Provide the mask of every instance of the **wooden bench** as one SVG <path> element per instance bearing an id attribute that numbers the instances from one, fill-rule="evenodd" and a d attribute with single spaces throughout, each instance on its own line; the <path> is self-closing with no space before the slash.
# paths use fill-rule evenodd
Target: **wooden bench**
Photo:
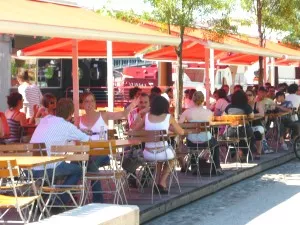
<path id="1" fill-rule="evenodd" d="M 62 224 L 66 225 L 67 224 L 78 224 L 101 225 L 111 225 L 109 224 L 118 225 L 139 225 L 139 209 L 137 206 L 129 205 L 102 204 L 90 204 L 53 216 L 39 222 L 31 223 L 29 224 L 36 225 L 51 225 L 55 224 L 57 225 Z"/>

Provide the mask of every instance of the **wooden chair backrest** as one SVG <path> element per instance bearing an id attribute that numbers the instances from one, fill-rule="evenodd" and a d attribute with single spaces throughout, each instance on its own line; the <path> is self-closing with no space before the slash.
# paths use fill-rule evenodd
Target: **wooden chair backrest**
<path id="1" fill-rule="evenodd" d="M 141 130 L 137 131 L 129 131 L 128 134 L 128 139 L 133 138 L 137 138 L 143 142 L 152 142 L 167 141 L 169 138 L 167 133 L 166 130 Z"/>
<path id="2" fill-rule="evenodd" d="M 112 154 L 117 154 L 117 149 L 116 142 L 113 140 L 104 140 L 102 141 L 97 141 L 81 142 L 80 144 L 84 145 L 88 145 L 90 149 L 89 155 L 92 156 L 104 156 Z"/>
<path id="3" fill-rule="evenodd" d="M 114 129 L 109 129 L 111 130 L 107 130 L 108 134 L 108 139 L 111 140 L 116 140 L 118 138 L 117 135 L 117 131 Z"/>
<path id="4" fill-rule="evenodd" d="M 210 126 L 209 122 L 187 122 L 179 124 L 181 127 L 182 128 L 189 133 L 194 133 L 196 134 L 202 132 L 206 132 L 210 131 Z"/>
<path id="5" fill-rule="evenodd" d="M 0 163 L 0 178 L 10 178 L 12 174 L 13 177 L 18 177 L 19 175 L 19 169 L 17 168 L 17 164 L 16 160 L 1 160 Z M 10 168 L 12 173 L 11 175 L 10 173 Z"/>
<path id="6" fill-rule="evenodd" d="M 62 155 L 66 157 L 65 161 L 88 161 L 89 157 L 89 151 L 90 149 L 88 145 L 55 145 L 51 147 L 51 155 L 56 156 L 62 156 Z"/>
<path id="7" fill-rule="evenodd" d="M 0 145 L 0 154 L 5 155 L 23 156 L 24 155 L 31 156 L 29 155 L 40 156 L 47 155 L 47 153 L 45 149 L 46 148 L 45 143 L 34 143 L 29 144 L 19 143 L 11 143 L 13 144 Z"/>
<path id="8" fill-rule="evenodd" d="M 246 115 L 224 115 L 220 116 L 213 116 L 212 119 L 213 121 L 224 122 L 230 122 L 231 124 L 231 125 L 235 126 L 244 125 L 248 122 L 247 121 L 248 116 Z"/>
<path id="9" fill-rule="evenodd" d="M 33 144 L 28 144 L 16 143 L 12 143 L 14 144 L 10 144 L 0 145 L 0 152 L 20 152 L 29 151 L 33 149 L 34 149 L 34 148 Z"/>

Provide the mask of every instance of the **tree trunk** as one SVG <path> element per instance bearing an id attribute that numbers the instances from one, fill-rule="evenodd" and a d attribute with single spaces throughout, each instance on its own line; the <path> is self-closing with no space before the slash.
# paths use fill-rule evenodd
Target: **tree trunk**
<path id="1" fill-rule="evenodd" d="M 259 86 L 263 86 L 263 81 L 264 73 L 263 69 L 264 71 L 263 64 L 263 56 L 259 56 L 259 75 L 258 80 Z"/>
<path id="2" fill-rule="evenodd" d="M 185 27 L 180 27 L 180 43 L 178 47 L 176 48 L 177 60 L 177 70 L 175 88 L 177 98 L 177 102 L 175 104 L 175 119 L 178 120 L 180 115 L 182 111 L 182 98 L 183 92 L 183 75 L 182 56 L 182 50 L 184 33 Z"/>
<path id="3" fill-rule="evenodd" d="M 257 0 L 257 23 L 258 27 L 259 41 L 259 45 L 260 47 L 264 47 L 264 35 L 262 29 L 262 4 L 261 0 Z M 258 82 L 259 80 L 259 85 L 262 86 L 263 84 L 263 79 L 264 75 L 263 68 L 263 56 L 259 56 L 259 77 Z"/>

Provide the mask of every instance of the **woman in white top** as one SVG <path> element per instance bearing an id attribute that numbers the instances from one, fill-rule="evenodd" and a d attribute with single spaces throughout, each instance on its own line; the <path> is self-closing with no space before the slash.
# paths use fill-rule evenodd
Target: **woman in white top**
<path id="1" fill-rule="evenodd" d="M 95 97 L 92 92 L 82 93 L 81 97 L 82 105 L 86 113 L 86 114 L 80 117 L 79 126 L 80 129 L 85 132 L 91 136 L 91 140 L 99 140 L 99 135 L 103 134 L 107 134 L 108 126 L 108 120 L 115 120 L 123 118 L 127 118 L 129 112 L 134 109 L 137 103 L 137 99 L 132 102 L 124 111 L 118 112 L 100 112 L 96 111 L 96 101 Z M 97 156 L 95 157 L 91 157 L 89 161 L 87 171 L 90 172 L 97 172 L 100 167 L 105 165 L 109 163 L 109 156 Z M 101 183 L 98 181 L 92 184 L 92 191 L 94 192 L 93 197 L 93 202 L 103 202 L 103 197 L 101 193 Z M 107 139 L 107 136 L 104 136 L 103 139 Z"/>
<path id="2" fill-rule="evenodd" d="M 41 92 L 39 88 L 39 87 L 34 84 L 30 84 L 29 80 L 29 73 L 30 72 L 26 71 L 24 73 L 20 74 L 18 74 L 17 79 L 19 83 L 18 91 L 22 96 L 24 100 L 23 105 L 21 112 L 23 112 L 26 114 L 26 118 L 29 118 L 34 117 L 34 108 L 40 105 L 40 103 L 42 96 Z"/>
<path id="3" fill-rule="evenodd" d="M 195 105 L 193 108 L 188 109 L 183 112 L 179 120 L 179 123 L 190 122 L 209 122 L 212 116 L 212 112 L 210 110 L 203 108 L 202 104 L 204 101 L 204 96 L 202 92 L 200 91 L 196 91 L 193 96 L 193 100 Z M 209 142 L 210 147 L 214 146 L 213 157 L 214 162 L 216 166 L 218 175 L 223 173 L 220 166 L 219 153 L 219 147 L 217 142 L 214 137 L 213 138 L 211 134 L 208 130 L 207 134 L 206 132 L 201 132 L 197 134 L 188 134 L 187 139 L 187 146 L 193 148 L 198 146 L 199 147 L 207 147 Z M 192 169 L 192 173 L 196 175 L 197 173 L 197 166 L 196 159 L 194 156 L 191 160 Z"/>
<path id="4" fill-rule="evenodd" d="M 157 182 L 160 193 L 168 193 L 167 188 L 167 180 L 170 173 L 170 168 L 174 167 L 174 160 L 175 154 L 173 149 L 169 146 L 167 142 L 160 141 L 158 142 L 149 142 L 145 143 L 145 148 L 143 153 L 145 160 L 150 161 L 160 161 L 157 164 Z M 182 135 L 184 134 L 184 130 L 180 127 L 173 117 L 169 113 L 169 103 L 164 97 L 160 96 L 156 96 L 151 102 L 150 107 L 150 113 L 147 113 L 143 119 L 137 124 L 134 130 L 138 130 L 144 128 L 145 126 L 145 130 L 165 130 L 168 132 L 171 124 L 176 133 Z M 168 163 L 163 163 L 162 161 L 168 161 Z"/>
<path id="5" fill-rule="evenodd" d="M 225 90 L 221 89 L 217 90 L 215 97 L 216 95 L 216 101 L 214 111 L 214 116 L 221 116 L 224 112 L 226 108 L 229 104 Z"/>
<path id="6" fill-rule="evenodd" d="M 21 73 L 17 75 L 17 80 L 19 84 L 18 88 L 18 92 L 22 95 L 23 99 L 23 107 L 20 111 L 24 113 L 25 113 L 26 116 L 29 112 L 29 103 L 26 97 L 26 96 L 25 92 L 26 88 L 30 86 L 29 80 L 29 76 L 28 71 L 23 72 L 25 73 Z"/>

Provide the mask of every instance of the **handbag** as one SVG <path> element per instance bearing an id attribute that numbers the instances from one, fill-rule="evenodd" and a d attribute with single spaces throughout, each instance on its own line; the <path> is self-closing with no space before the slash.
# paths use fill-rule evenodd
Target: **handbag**
<path id="1" fill-rule="evenodd" d="M 298 115 L 296 114 L 292 114 L 290 117 L 290 119 L 294 122 L 298 121 Z"/>
<path id="2" fill-rule="evenodd" d="M 0 138 L 8 138 L 10 135 L 10 129 L 8 125 L 7 120 L 4 114 L 5 113 L 0 112 L 0 118 L 1 124 L 0 124 L 2 127 L 2 136 Z"/>

